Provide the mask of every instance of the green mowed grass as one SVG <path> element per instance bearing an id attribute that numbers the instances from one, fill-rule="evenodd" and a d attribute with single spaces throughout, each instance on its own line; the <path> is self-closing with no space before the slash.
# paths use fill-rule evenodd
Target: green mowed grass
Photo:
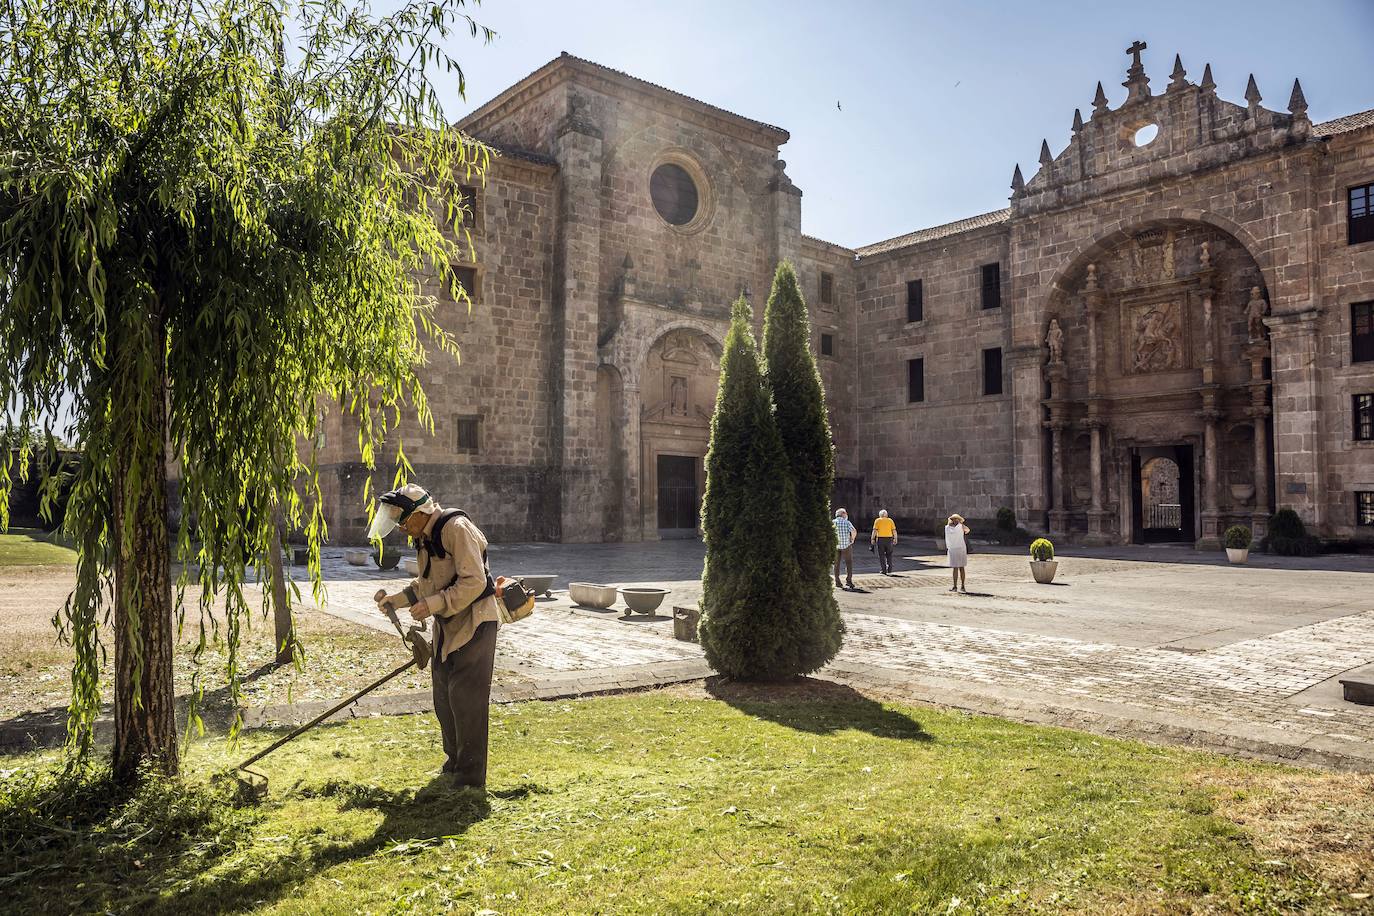
<path id="1" fill-rule="evenodd" d="M 42 531 L 16 528 L 0 534 L 0 567 L 17 566 L 74 565 L 76 561 L 76 552 L 70 548 L 48 542 L 46 533 Z"/>
<path id="2" fill-rule="evenodd" d="M 1061 912 L 1066 910 L 1271 912 L 1338 909 L 1351 904 L 1347 888 L 1332 888 L 1297 862 L 1269 860 L 1245 828 L 1216 809 L 1219 797 L 1234 800 L 1291 770 L 931 709 L 883 704 L 833 685 L 818 697 L 748 692 L 723 700 L 663 693 L 493 708 L 490 794 L 452 790 L 439 780 L 438 729 L 428 715 L 365 720 L 317 729 L 261 762 L 271 794 L 258 806 L 234 809 L 196 781 L 272 740 L 267 733 L 252 733 L 232 755 L 222 739 L 194 742 L 187 761 L 193 789 L 152 791 L 87 818 L 24 810 L 46 790 L 33 788 L 32 767 L 53 766 L 53 757 L 30 758 L 9 774 L 0 823 L 1 907 L 13 912 L 123 911 L 158 912 L 382 913 Z"/>

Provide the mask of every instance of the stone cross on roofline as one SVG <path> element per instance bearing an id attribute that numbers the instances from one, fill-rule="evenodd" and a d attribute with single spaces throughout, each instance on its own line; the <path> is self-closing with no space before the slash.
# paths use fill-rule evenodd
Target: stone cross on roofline
<path id="1" fill-rule="evenodd" d="M 1125 52 L 1133 56 L 1133 61 L 1127 72 L 1127 79 L 1121 84 L 1129 90 L 1128 102 L 1138 101 L 1150 98 L 1149 79 L 1145 73 L 1139 54 L 1148 47 L 1146 42 L 1136 40 Z"/>
<path id="2" fill-rule="evenodd" d="M 1148 48 L 1147 42 L 1137 40 L 1124 52 L 1133 55 L 1133 59 L 1132 70 L 1139 70 L 1143 67 L 1140 57 L 1140 52 Z"/>

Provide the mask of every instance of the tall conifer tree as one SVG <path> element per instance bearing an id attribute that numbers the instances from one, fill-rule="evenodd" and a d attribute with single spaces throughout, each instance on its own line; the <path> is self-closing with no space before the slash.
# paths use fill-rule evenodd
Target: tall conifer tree
<path id="1" fill-rule="evenodd" d="M 765 314 L 763 344 L 766 378 L 796 500 L 794 543 L 804 597 L 794 638 L 798 643 L 798 673 L 810 673 L 830 661 L 840 648 L 844 630 L 830 582 L 836 554 L 836 539 L 829 512 L 834 479 L 834 448 L 826 412 L 823 385 L 810 345 L 811 335 L 806 307 L 793 266 L 785 261 L 778 265 Z"/>
<path id="2" fill-rule="evenodd" d="M 795 502 L 782 442 L 765 385 L 751 325 L 751 309 L 743 297 L 735 303 L 726 342 L 706 464 L 706 489 L 703 505 L 703 528 L 707 550 L 704 572 L 700 641 L 713 668 L 729 677 L 770 681 L 802 672 L 812 654 L 806 640 L 798 641 L 804 598 L 793 538 L 796 517 Z"/>

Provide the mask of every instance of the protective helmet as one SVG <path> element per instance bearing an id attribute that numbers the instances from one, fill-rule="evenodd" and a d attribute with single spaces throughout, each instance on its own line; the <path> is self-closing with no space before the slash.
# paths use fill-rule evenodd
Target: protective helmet
<path id="1" fill-rule="evenodd" d="M 379 497 L 377 509 L 368 533 L 369 540 L 379 540 L 387 535 L 416 511 L 428 514 L 434 510 L 435 505 L 429 493 L 420 486 L 409 484 L 398 489 L 386 492 Z"/>

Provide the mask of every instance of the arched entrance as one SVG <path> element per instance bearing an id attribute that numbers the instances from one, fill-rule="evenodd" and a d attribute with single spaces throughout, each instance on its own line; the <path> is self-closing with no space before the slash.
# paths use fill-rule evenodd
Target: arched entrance
<path id="1" fill-rule="evenodd" d="M 1051 532 L 1095 543 L 1189 540 L 1206 549 L 1220 546 L 1220 533 L 1228 524 L 1242 522 L 1262 534 L 1272 501 L 1270 411 L 1266 284 L 1258 263 L 1237 239 L 1218 226 L 1195 220 L 1163 219 L 1120 231 L 1093 244 L 1056 280 L 1044 316 L 1046 449 L 1052 457 L 1046 505 Z M 1254 431 L 1253 435 L 1235 436 L 1237 426 Z"/>

